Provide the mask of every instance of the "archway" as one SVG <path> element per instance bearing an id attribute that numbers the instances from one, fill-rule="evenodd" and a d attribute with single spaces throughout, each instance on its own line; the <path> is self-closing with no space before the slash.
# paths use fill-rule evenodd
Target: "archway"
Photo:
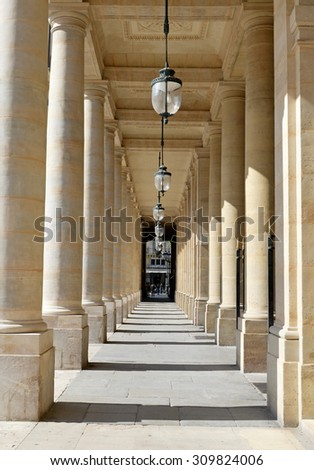
<path id="1" fill-rule="evenodd" d="M 176 283 L 176 241 L 175 228 L 173 224 L 169 222 L 164 222 L 164 236 L 162 241 L 158 247 L 156 244 L 154 228 L 154 223 L 151 221 L 144 220 L 142 230 L 142 274 L 141 278 L 142 292 L 142 301 L 167 302 L 174 302 Z"/>

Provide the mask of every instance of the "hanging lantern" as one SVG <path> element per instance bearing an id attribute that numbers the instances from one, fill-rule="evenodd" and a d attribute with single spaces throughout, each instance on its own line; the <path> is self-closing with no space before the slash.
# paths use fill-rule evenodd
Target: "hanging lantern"
<path id="1" fill-rule="evenodd" d="M 164 233 L 164 228 L 160 223 L 159 221 L 158 221 L 155 227 L 155 233 L 156 237 L 163 237 Z"/>
<path id="2" fill-rule="evenodd" d="M 165 210 L 162 206 L 160 202 L 159 201 L 153 209 L 153 217 L 156 221 L 160 221 L 164 218 L 165 214 Z"/>
<path id="3" fill-rule="evenodd" d="M 166 166 L 162 164 L 159 168 L 157 172 L 155 174 L 154 180 L 156 189 L 162 193 L 163 194 L 170 189 L 171 179 L 171 173 L 167 171 L 167 167 Z"/>
<path id="4" fill-rule="evenodd" d="M 155 111 L 166 119 L 170 116 L 174 115 L 179 109 L 181 105 L 182 97 L 182 81 L 174 76 L 175 71 L 167 67 L 160 70 L 160 76 L 152 80 L 152 104 Z"/>

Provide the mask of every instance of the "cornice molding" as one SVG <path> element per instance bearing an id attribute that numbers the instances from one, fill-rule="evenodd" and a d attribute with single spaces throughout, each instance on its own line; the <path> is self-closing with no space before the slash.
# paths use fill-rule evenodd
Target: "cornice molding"
<path id="1" fill-rule="evenodd" d="M 294 7 L 294 8 L 290 16 L 290 30 L 294 38 L 294 47 L 297 45 L 310 46 L 314 46 L 314 6 L 310 5 L 298 5 Z"/>

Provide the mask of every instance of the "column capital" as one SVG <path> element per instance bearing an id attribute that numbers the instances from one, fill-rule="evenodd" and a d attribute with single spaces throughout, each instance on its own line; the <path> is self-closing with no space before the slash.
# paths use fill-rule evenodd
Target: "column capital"
<path id="1" fill-rule="evenodd" d="M 122 164 L 122 176 L 126 183 L 128 184 L 130 180 L 129 173 L 129 167 L 123 164 L 123 161 Z M 123 158 L 125 154 L 123 154 L 122 157 Z"/>
<path id="2" fill-rule="evenodd" d="M 199 160 L 204 159 L 209 159 L 209 148 L 207 147 L 199 147 L 194 149 L 195 151 L 194 157 L 196 162 Z"/>
<path id="3" fill-rule="evenodd" d="M 49 22 L 51 26 L 51 32 L 53 33 L 58 30 L 75 30 L 85 35 L 90 22 L 88 14 L 88 4 L 83 8 L 78 7 L 73 11 L 66 10 L 64 5 L 57 8 L 57 5 L 55 4 L 53 9 L 50 10 L 49 15 Z"/>
<path id="4" fill-rule="evenodd" d="M 104 127 L 105 131 L 114 135 L 118 129 L 118 121 L 112 120 L 108 121 L 105 121 L 104 123 Z"/>
<path id="5" fill-rule="evenodd" d="M 185 200 L 188 196 L 189 191 L 190 191 L 191 186 L 189 182 L 186 182 L 184 187 L 183 196 Z"/>
<path id="6" fill-rule="evenodd" d="M 229 99 L 240 99 L 244 100 L 245 98 L 245 82 L 243 81 L 227 81 L 223 82 L 219 82 L 219 89 L 218 94 L 220 95 L 221 101 L 225 101 Z"/>
<path id="7" fill-rule="evenodd" d="M 217 86 L 212 104 L 211 111 L 211 116 L 214 121 L 221 121 L 221 108 L 222 102 L 231 99 L 245 99 L 245 82 L 242 80 L 231 80 L 229 81 L 223 81 L 219 82 Z"/>
<path id="8" fill-rule="evenodd" d="M 205 127 L 202 139 L 204 148 L 205 147 L 209 147 L 211 139 L 215 138 L 216 137 L 221 137 L 222 131 L 222 127 L 220 122 L 216 122 L 210 121 L 205 126 Z"/>
<path id="9" fill-rule="evenodd" d="M 114 155 L 115 159 L 120 160 L 122 163 L 122 159 L 125 155 L 125 149 L 122 147 L 115 147 L 114 151 Z"/>
<path id="10" fill-rule="evenodd" d="M 109 93 L 106 81 L 99 80 L 97 81 L 86 81 L 84 85 L 84 99 L 93 100 L 104 102 L 105 98 L 109 95 Z"/>
<path id="11" fill-rule="evenodd" d="M 273 29 L 273 1 L 257 4 L 247 3 L 243 5 L 243 13 L 241 23 L 241 25 L 245 33 L 254 30 L 258 30 Z"/>

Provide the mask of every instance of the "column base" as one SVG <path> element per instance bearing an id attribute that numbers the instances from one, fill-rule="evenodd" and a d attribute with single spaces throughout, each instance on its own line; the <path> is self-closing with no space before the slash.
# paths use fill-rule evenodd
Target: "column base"
<path id="1" fill-rule="evenodd" d="M 123 319 L 127 318 L 128 314 L 128 296 L 126 295 L 122 297 L 122 319 L 121 323 L 123 323 Z"/>
<path id="2" fill-rule="evenodd" d="M 300 385 L 302 397 L 302 404 L 301 419 L 304 420 L 309 419 L 313 419 L 314 413 L 314 364 L 304 364 L 300 366 Z"/>
<path id="3" fill-rule="evenodd" d="M 114 298 L 115 306 L 115 315 L 116 323 L 115 328 L 122 324 L 123 310 L 123 303 L 122 298 Z"/>
<path id="4" fill-rule="evenodd" d="M 219 306 L 217 319 L 216 324 L 216 337 L 217 345 L 222 346 L 236 346 L 236 311 L 235 307 L 231 307 L 225 308 Z"/>
<path id="5" fill-rule="evenodd" d="M 263 373 L 267 371 L 267 349 L 268 327 L 268 320 L 263 318 L 261 319 L 256 319 L 238 318 L 238 329 L 236 333 L 237 359 L 237 364 L 243 373 L 258 372 Z"/>
<path id="6" fill-rule="evenodd" d="M 87 366 L 88 362 L 88 339 L 89 335 L 88 320 L 87 314 L 54 314 L 50 314 L 43 317 L 50 329 L 53 329 L 54 344 L 55 350 L 55 368 L 61 370 L 79 370 Z"/>
<path id="7" fill-rule="evenodd" d="M 295 427 L 299 425 L 299 379 L 299 340 L 295 338 L 289 339 L 279 336 L 278 328 L 272 327 L 269 335 L 268 344 L 267 369 L 267 399 L 269 409 L 282 426 L 286 426 Z M 308 398 L 314 396 L 313 380 L 312 376 L 312 387 L 307 398 L 306 403 L 308 403 Z"/>
<path id="8" fill-rule="evenodd" d="M 195 325 L 205 327 L 205 314 L 206 310 L 207 298 L 196 298 L 195 301 L 194 305 L 194 309 Z"/>
<path id="9" fill-rule="evenodd" d="M 39 421 L 42 416 L 49 410 L 54 401 L 54 364 L 55 352 L 53 346 L 53 333 L 50 329 L 46 331 L 38 333 L 0 334 L 0 368 L 1 372 L 0 383 L 0 421 Z"/>
<path id="10" fill-rule="evenodd" d="M 133 306 L 133 294 L 128 294 L 127 297 L 127 313 L 126 317 L 128 317 L 128 315 L 132 312 Z"/>
<path id="11" fill-rule="evenodd" d="M 107 334 L 107 340 L 116 330 L 115 307 L 115 303 L 113 299 L 111 300 L 104 300 L 104 305 L 107 323 L 107 328 L 106 326 Z"/>
<path id="12" fill-rule="evenodd" d="M 182 309 L 186 314 L 189 318 L 189 296 L 186 294 L 184 294 L 183 299 Z"/>
<path id="13" fill-rule="evenodd" d="M 216 304 L 207 302 L 206 306 L 205 317 L 205 332 L 208 333 L 215 333 L 216 327 L 216 323 L 218 312 L 219 304 Z"/>
<path id="14" fill-rule="evenodd" d="M 105 313 L 105 309 L 104 305 L 83 305 L 84 310 L 88 316 L 89 336 L 89 343 L 103 343 L 107 341 L 107 318 Z"/>
<path id="15" fill-rule="evenodd" d="M 175 301 L 180 308 L 182 308 L 181 296 L 181 292 L 177 291 L 175 293 Z"/>
<path id="16" fill-rule="evenodd" d="M 188 302 L 187 311 L 188 318 L 194 322 L 194 314 L 195 298 L 193 296 L 189 296 L 188 298 Z"/>

